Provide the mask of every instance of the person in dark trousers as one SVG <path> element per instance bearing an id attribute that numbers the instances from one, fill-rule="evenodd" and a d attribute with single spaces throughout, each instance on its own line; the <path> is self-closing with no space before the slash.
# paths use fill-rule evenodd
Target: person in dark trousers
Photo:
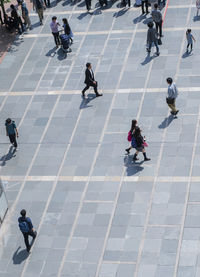
<path id="1" fill-rule="evenodd" d="M 166 101 L 171 110 L 171 114 L 176 116 L 179 111 L 179 110 L 176 109 L 176 107 L 175 102 L 178 95 L 178 91 L 175 84 L 173 83 L 173 79 L 170 77 L 169 76 L 166 80 L 168 85 L 168 89 Z"/>
<path id="2" fill-rule="evenodd" d="M 137 120 L 132 120 L 131 128 L 129 132 L 128 136 L 130 136 L 129 141 L 131 141 L 135 130 L 137 126 Z M 129 156 L 130 153 L 131 148 L 132 150 L 132 146 L 131 146 L 128 148 L 124 150 L 126 151 Z"/>
<path id="3" fill-rule="evenodd" d="M 148 14 L 149 13 L 148 8 L 148 0 L 142 0 L 141 9 L 142 7 L 142 14 L 145 14 L 144 7 L 145 5 L 146 10 L 146 14 Z"/>
<path id="4" fill-rule="evenodd" d="M 57 21 L 57 17 L 55 16 L 52 17 L 52 22 L 50 23 L 50 27 L 53 35 L 56 46 L 58 48 L 61 43 L 60 44 L 60 40 L 58 26 L 60 26 L 59 22 Z"/>
<path id="5" fill-rule="evenodd" d="M 96 95 L 96 97 L 102 96 L 102 94 L 99 94 L 97 88 L 98 84 L 97 81 L 95 81 L 91 63 L 87 63 L 86 66 L 85 75 L 85 79 L 84 84 L 85 82 L 86 86 L 82 91 L 82 96 L 85 97 L 85 91 L 89 89 L 89 88 L 91 85 L 94 89 L 94 91 Z"/>
<path id="6" fill-rule="evenodd" d="M 187 29 L 186 33 L 187 45 L 187 50 L 185 51 L 189 52 L 189 45 L 190 47 L 190 52 L 192 52 L 193 46 L 193 41 L 196 42 L 195 38 L 194 37 L 191 32 L 191 29 Z"/>
<path id="7" fill-rule="evenodd" d="M 24 32 L 24 26 L 22 22 L 22 20 L 18 13 L 18 12 L 14 6 L 13 3 L 11 6 L 10 4 L 11 12 L 11 17 L 12 17 L 14 21 L 15 27 L 18 31 L 19 34 L 23 34 L 21 33 Z M 19 26 L 19 24 L 21 26 L 21 30 Z"/>
<path id="8" fill-rule="evenodd" d="M 16 127 L 15 122 L 9 118 L 8 118 L 5 123 L 6 131 L 6 135 L 9 136 L 10 141 L 11 145 L 12 143 L 14 147 L 17 148 L 17 144 L 16 137 L 18 137 L 18 131 Z"/>
<path id="9" fill-rule="evenodd" d="M 158 39 L 158 34 L 155 28 L 153 28 L 153 22 L 150 22 L 147 24 L 149 28 L 147 34 L 147 52 L 149 53 L 151 52 L 151 48 L 153 44 L 153 42 L 155 46 L 157 51 L 156 54 L 158 57 L 160 53 L 159 54 Z"/>
<path id="10" fill-rule="evenodd" d="M 71 42 L 72 44 L 73 42 L 73 34 L 70 27 L 67 19 L 65 18 L 62 19 L 63 22 L 63 26 L 65 34 L 67 35 Z"/>
<path id="11" fill-rule="evenodd" d="M 145 144 L 145 140 L 141 134 L 141 131 L 139 127 L 138 127 L 134 129 L 136 130 L 135 131 L 133 135 L 132 143 L 132 147 L 136 149 L 136 151 L 133 157 L 133 161 L 137 161 L 138 160 L 137 156 L 139 152 L 142 152 L 144 157 L 144 161 L 151 161 L 149 160 L 151 159 L 147 158 L 144 144 Z"/>
<path id="12" fill-rule="evenodd" d="M 15 28 L 15 26 L 13 18 L 10 17 L 6 14 L 5 13 L 4 22 L 6 28 L 9 32 L 13 32 Z"/>
<path id="13" fill-rule="evenodd" d="M 91 7 L 91 0 L 85 0 L 86 7 L 88 12 L 90 11 Z"/>
<path id="14" fill-rule="evenodd" d="M 158 11 L 158 4 L 156 4 L 158 3 L 154 4 L 154 9 L 151 14 L 152 14 L 153 21 L 155 22 L 156 29 L 157 33 L 159 28 L 159 36 L 162 37 L 162 15 L 160 11 L 159 9 Z"/>
<path id="15" fill-rule="evenodd" d="M 44 8 L 44 4 L 43 0 L 32 0 L 33 4 L 33 10 L 37 10 L 35 11 L 39 14 L 38 15 L 40 21 L 40 25 L 43 25 L 43 20 L 44 16 L 43 14 Z"/>
<path id="16" fill-rule="evenodd" d="M 24 241 L 26 246 L 27 252 L 30 252 L 31 245 L 29 243 L 29 237 L 30 235 L 33 239 L 34 240 L 36 238 L 37 232 L 34 230 L 32 222 L 30 218 L 28 217 L 26 217 L 26 210 L 22 209 L 20 213 L 21 215 L 22 216 L 18 218 L 19 228 L 22 233 L 24 237 Z"/>
<path id="17" fill-rule="evenodd" d="M 99 0 L 99 3 L 102 8 L 105 4 L 106 7 L 108 3 L 107 4 L 107 0 Z"/>

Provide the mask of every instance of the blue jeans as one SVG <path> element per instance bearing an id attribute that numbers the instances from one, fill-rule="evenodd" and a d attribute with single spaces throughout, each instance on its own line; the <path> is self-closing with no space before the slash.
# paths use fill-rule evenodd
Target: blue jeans
<path id="1" fill-rule="evenodd" d="M 159 48 L 157 42 L 154 42 L 154 44 L 156 48 L 157 53 L 159 53 Z M 150 52 L 151 50 L 151 49 L 153 42 L 150 42 L 149 44 L 149 48 L 148 48 Z"/>

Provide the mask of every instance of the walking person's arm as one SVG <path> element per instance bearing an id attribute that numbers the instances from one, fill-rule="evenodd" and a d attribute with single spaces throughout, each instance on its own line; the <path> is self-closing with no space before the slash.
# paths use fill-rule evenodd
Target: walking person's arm
<path id="1" fill-rule="evenodd" d="M 19 137 L 18 131 L 17 128 L 15 128 L 16 136 Z"/>
<path id="2" fill-rule="evenodd" d="M 195 39 L 192 34 L 192 38 L 195 43 L 196 41 Z"/>

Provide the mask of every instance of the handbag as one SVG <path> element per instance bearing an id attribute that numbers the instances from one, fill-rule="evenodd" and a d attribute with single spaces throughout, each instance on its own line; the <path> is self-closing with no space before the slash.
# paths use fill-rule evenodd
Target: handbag
<path id="1" fill-rule="evenodd" d="M 130 130 L 128 133 L 127 139 L 130 143 L 132 139 L 132 132 Z"/>
<path id="2" fill-rule="evenodd" d="M 174 98 L 171 98 L 167 97 L 166 100 L 167 104 L 174 104 Z"/>
<path id="3" fill-rule="evenodd" d="M 162 41 L 161 38 L 158 38 L 158 45 L 162 45 Z"/>

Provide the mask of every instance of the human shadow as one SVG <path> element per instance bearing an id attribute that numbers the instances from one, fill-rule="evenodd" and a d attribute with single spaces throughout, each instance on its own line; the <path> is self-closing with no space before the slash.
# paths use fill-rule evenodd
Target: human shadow
<path id="1" fill-rule="evenodd" d="M 48 57 L 54 57 L 56 53 L 56 48 L 57 50 L 56 46 L 54 47 L 47 52 L 46 55 Z"/>
<path id="2" fill-rule="evenodd" d="M 164 119 L 162 123 L 158 126 L 159 129 L 163 129 L 168 127 L 174 119 L 178 118 L 177 117 L 172 115 L 170 115 Z"/>
<path id="3" fill-rule="evenodd" d="M 97 97 L 93 94 L 88 94 L 87 98 L 83 98 L 82 96 L 82 101 L 80 105 L 79 109 L 83 109 L 87 108 L 92 107 L 92 105 L 88 105 L 92 100 L 96 98 Z"/>
<path id="4" fill-rule="evenodd" d="M 192 55 L 192 52 L 190 51 L 185 51 L 185 52 L 182 56 L 182 58 L 186 58 Z"/>
<path id="5" fill-rule="evenodd" d="M 146 18 L 146 14 L 142 14 L 140 15 L 134 19 L 133 18 L 133 23 L 136 24 L 140 23 L 140 22 Z"/>
<path id="6" fill-rule="evenodd" d="M 61 47 L 60 49 L 59 47 L 59 51 L 58 49 L 57 53 L 58 57 L 57 55 L 58 60 L 62 61 L 63 60 L 67 58 L 67 54 L 72 52 L 71 48 L 69 47 L 67 50 L 67 52 L 64 52 Z"/>
<path id="7" fill-rule="evenodd" d="M 119 11 L 120 12 L 115 12 L 113 15 L 113 17 L 117 18 L 124 15 L 129 9 L 125 7 L 124 8 Z"/>
<path id="8" fill-rule="evenodd" d="M 79 7 L 84 7 L 85 5 L 85 1 L 84 1 L 80 3 L 76 6 Z"/>
<path id="9" fill-rule="evenodd" d="M 12 145 L 9 149 L 8 153 L 0 158 L 0 161 L 3 163 L 0 164 L 1 166 L 5 166 L 7 161 L 11 160 L 12 158 L 16 156 L 17 155 L 14 155 L 16 151 L 16 147 L 15 149 Z"/>
<path id="10" fill-rule="evenodd" d="M 13 264 L 20 264 L 28 258 L 29 254 L 26 249 L 24 249 L 20 251 L 19 251 L 21 247 L 18 247 L 18 248 L 15 252 L 12 258 L 13 262 Z"/>
<path id="11" fill-rule="evenodd" d="M 41 26 L 39 21 L 37 22 L 33 24 L 32 23 L 32 27 L 33 29 L 38 27 Z"/>
<path id="12" fill-rule="evenodd" d="M 152 62 L 150 61 L 157 57 L 159 56 L 155 55 L 151 56 L 150 53 L 147 53 L 147 55 L 144 60 L 145 61 L 141 62 L 141 65 L 145 65 L 149 63 L 150 62 Z"/>
<path id="13" fill-rule="evenodd" d="M 193 17 L 193 21 L 196 22 L 196 21 L 200 21 L 200 16 L 197 16 L 197 15 Z"/>
<path id="14" fill-rule="evenodd" d="M 89 15 L 90 15 L 94 14 L 88 11 L 85 12 L 80 14 L 77 18 L 79 20 L 81 20 L 85 17 Z"/>
<path id="15" fill-rule="evenodd" d="M 141 172 L 144 168 L 144 167 L 140 165 L 142 165 L 144 161 L 136 162 L 133 161 L 133 155 L 129 155 L 124 157 L 124 165 L 126 168 L 127 176 L 132 176 L 138 173 L 139 172 Z"/>

